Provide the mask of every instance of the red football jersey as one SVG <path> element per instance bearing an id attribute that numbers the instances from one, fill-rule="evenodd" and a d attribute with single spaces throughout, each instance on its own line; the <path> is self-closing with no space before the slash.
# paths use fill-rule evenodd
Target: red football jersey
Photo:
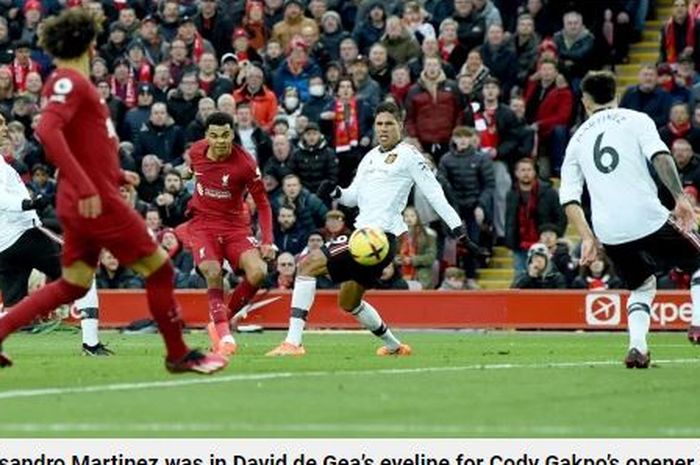
<path id="1" fill-rule="evenodd" d="M 244 204 L 244 193 L 249 190 L 259 210 L 264 243 L 272 244 L 271 219 L 270 208 L 261 179 L 260 172 L 253 158 L 243 149 L 234 143 L 230 157 L 220 161 L 215 161 L 207 158 L 208 144 L 207 140 L 200 140 L 190 147 L 191 168 L 196 178 L 195 192 L 187 207 L 195 219 L 203 219 L 214 228 L 237 229 L 250 233 L 250 216 Z"/>
<path id="2" fill-rule="evenodd" d="M 108 213 L 113 202 L 123 202 L 119 194 L 118 187 L 123 178 L 118 156 L 118 139 L 105 102 L 100 97 L 96 89 L 88 79 L 75 70 L 60 68 L 52 73 L 43 87 L 43 97 L 45 104 L 36 133 L 46 150 L 47 157 L 59 170 L 59 179 L 57 200 L 59 216 L 78 216 L 77 201 L 82 198 L 97 194 L 101 196 L 103 212 Z"/>

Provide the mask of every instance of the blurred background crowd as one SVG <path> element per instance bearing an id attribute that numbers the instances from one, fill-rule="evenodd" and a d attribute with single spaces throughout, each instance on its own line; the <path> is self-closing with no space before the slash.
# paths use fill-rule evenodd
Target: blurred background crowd
<path id="1" fill-rule="evenodd" d="M 188 146 L 204 136 L 203 120 L 214 111 L 228 112 L 236 119 L 236 139 L 259 164 L 275 217 L 275 242 L 281 253 L 271 266 L 267 288 L 290 288 L 299 259 L 325 242 L 350 233 L 356 211 L 324 202 L 314 194 L 322 180 L 331 179 L 347 187 L 362 156 L 373 146 L 372 111 L 379 101 L 392 100 L 405 110 L 406 140 L 421 149 L 482 252 L 477 258 L 457 248 L 419 190 L 413 193 L 403 217 L 410 231 L 401 240 L 396 261 L 385 270 L 381 286 L 387 289 L 568 288 L 606 289 L 622 285 L 605 257 L 582 270 L 577 265 L 577 239 L 568 232 L 555 187 L 569 137 L 583 118 L 579 98 L 581 77 L 590 69 L 633 70 L 629 87 L 620 86 L 621 105 L 650 114 L 672 151 L 689 194 L 698 197 L 700 183 L 700 119 L 698 72 L 700 68 L 700 1 L 674 0 L 218 0 L 0 0 L 0 110 L 8 121 L 8 138 L 2 142 L 2 155 L 21 174 L 32 194 L 55 198 L 56 175 L 33 131 L 41 115 L 43 82 L 52 70 L 51 59 L 36 43 L 44 19 L 66 8 L 88 8 L 100 18 L 103 28 L 92 62 L 91 79 L 108 106 L 119 137 L 121 167 L 141 174 L 139 188 L 120 188 L 124 199 L 144 217 L 149 229 L 170 255 L 178 271 L 177 288 L 206 287 L 195 268 L 182 226 L 194 185 L 188 165 Z M 142 288 L 143 282 L 105 250 L 100 259 L 98 282 L 100 288 Z M 662 276 L 665 287 L 687 287 L 687 276 L 670 269 Z M 61 231 L 51 205 L 40 213 L 47 226 Z M 249 201 L 252 230 L 257 231 L 255 204 Z M 229 269 L 229 284 L 237 279 Z M 333 287 L 321 279 L 319 287 Z"/>

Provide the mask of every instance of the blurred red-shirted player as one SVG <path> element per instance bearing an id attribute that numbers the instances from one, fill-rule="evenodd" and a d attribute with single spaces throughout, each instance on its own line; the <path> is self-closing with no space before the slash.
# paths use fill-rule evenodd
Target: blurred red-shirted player
<path id="1" fill-rule="evenodd" d="M 230 331 L 229 319 L 254 296 L 266 274 L 267 266 L 264 260 L 274 258 L 272 227 L 272 213 L 256 162 L 242 147 L 234 143 L 234 121 L 230 115 L 216 111 L 205 120 L 205 139 L 197 142 L 190 148 L 191 168 L 196 178 L 195 192 L 188 207 L 191 218 L 188 227 L 194 260 L 207 282 L 210 315 L 212 322 L 207 326 L 214 349 L 219 355 L 231 356 L 236 350 L 236 343 Z M 225 258 L 234 269 L 243 269 L 246 278 L 235 288 L 227 307 L 224 303 L 222 265 Z M 250 216 L 244 204 L 245 192 L 250 193 L 256 204 L 262 232 L 262 243 L 259 247 L 251 232 Z"/>
<path id="2" fill-rule="evenodd" d="M 59 170 L 57 209 L 64 229 L 63 276 L 21 301 L 0 319 L 0 342 L 18 328 L 64 304 L 82 297 L 90 287 L 101 248 L 109 249 L 118 259 L 144 276 L 149 307 L 164 339 L 167 348 L 166 367 L 171 372 L 192 371 L 202 373 L 212 373 L 228 365 L 226 358 L 189 349 L 182 338 L 182 325 L 173 292 L 173 268 L 166 254 L 149 236 L 144 221 L 122 199 L 118 190 L 119 184 L 137 184 L 138 176 L 121 171 L 118 164 L 117 139 L 106 105 L 88 79 L 91 56 L 98 30 L 97 23 L 86 9 L 71 9 L 47 20 L 41 36 L 41 46 L 55 58 L 57 69 L 45 83 L 43 97 L 46 103 L 36 132 L 46 149 L 47 155 Z M 0 351 L 0 366 L 10 366 L 10 359 Z"/>

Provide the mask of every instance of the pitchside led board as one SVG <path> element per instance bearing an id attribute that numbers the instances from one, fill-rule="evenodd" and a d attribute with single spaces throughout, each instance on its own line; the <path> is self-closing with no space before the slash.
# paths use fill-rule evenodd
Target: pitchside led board
<path id="1" fill-rule="evenodd" d="M 623 292 L 536 291 L 508 290 L 502 291 L 438 292 L 374 291 L 367 294 L 367 300 L 382 309 L 382 315 L 396 328 L 430 328 L 463 329 L 487 328 L 528 329 L 610 330 L 627 328 L 625 307 L 628 294 Z M 147 318 L 149 314 L 141 291 L 101 291 L 101 324 L 108 327 L 120 327 L 140 319 Z M 652 328 L 656 330 L 685 330 L 691 318 L 691 306 L 689 293 L 681 291 L 659 291 L 652 307 Z M 285 291 L 272 291 L 258 296 L 249 309 L 246 323 L 271 328 L 287 329 L 291 294 Z M 314 305 L 314 318 L 308 323 L 311 328 L 357 328 L 356 321 L 338 308 L 336 291 L 319 291 Z M 208 322 L 206 312 L 199 311 L 207 306 L 206 293 L 199 291 L 179 291 L 177 295 L 186 322 L 193 326 L 204 326 Z"/>

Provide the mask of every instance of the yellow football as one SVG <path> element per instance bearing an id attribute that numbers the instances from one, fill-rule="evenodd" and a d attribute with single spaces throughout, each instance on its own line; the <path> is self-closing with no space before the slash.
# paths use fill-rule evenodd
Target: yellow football
<path id="1" fill-rule="evenodd" d="M 389 242 L 384 232 L 378 229 L 370 227 L 364 227 L 354 231 L 350 237 L 349 242 L 349 250 L 354 260 L 358 263 L 365 266 L 373 266 L 385 259 L 389 251 Z"/>

